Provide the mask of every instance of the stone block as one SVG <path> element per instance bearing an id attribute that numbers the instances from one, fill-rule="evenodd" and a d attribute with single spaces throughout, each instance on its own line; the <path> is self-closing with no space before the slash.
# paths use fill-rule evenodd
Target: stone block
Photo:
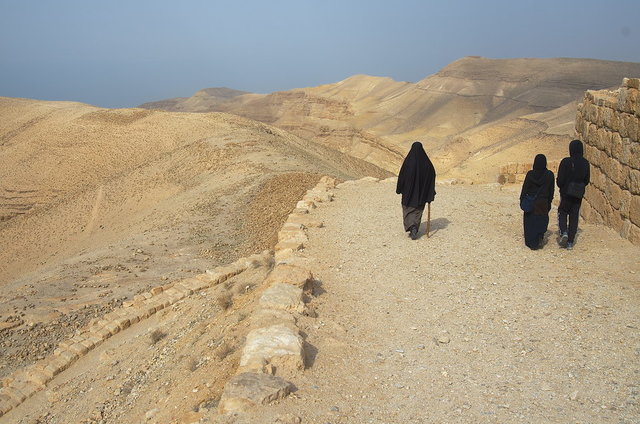
<path id="1" fill-rule="evenodd" d="M 616 184 L 612 180 L 607 180 L 606 187 L 604 191 L 605 195 L 609 200 L 610 203 L 614 208 L 619 210 L 621 208 L 622 194 L 622 189 Z"/>
<path id="2" fill-rule="evenodd" d="M 53 376 L 39 369 L 29 369 L 27 379 L 42 387 L 46 386 L 47 383 L 52 380 Z"/>
<path id="3" fill-rule="evenodd" d="M 631 194 L 636 196 L 640 195 L 640 170 L 631 169 L 629 170 L 628 179 L 628 188 L 631 193 Z"/>
<path id="4" fill-rule="evenodd" d="M 0 417 L 1 417 L 6 414 L 11 410 L 14 408 L 13 402 L 10 400 L 9 396 L 0 393 Z"/>
<path id="5" fill-rule="evenodd" d="M 120 317 L 113 321 L 118 327 L 120 331 L 122 331 L 128 328 L 131 324 L 130 319 L 126 317 Z"/>
<path id="6" fill-rule="evenodd" d="M 313 279 L 313 274 L 307 269 L 299 266 L 287 264 L 280 264 L 275 267 L 267 277 L 265 281 L 269 286 L 276 283 L 284 283 L 296 286 L 306 291 L 310 290 Z"/>
<path id="7" fill-rule="evenodd" d="M 622 138 L 618 132 L 612 132 L 610 136 L 611 150 L 611 156 L 620 162 L 625 163 L 623 156 L 623 147 Z"/>
<path id="8" fill-rule="evenodd" d="M 300 370 L 304 369 L 304 359 L 303 342 L 299 334 L 285 325 L 276 325 L 268 327 L 252 330 L 247 336 L 240 362 L 240 370 L 244 371 L 251 370 L 261 372 L 266 366 L 270 366 L 274 369 L 276 374 L 284 377 L 296 375 Z"/>
<path id="9" fill-rule="evenodd" d="M 640 226 L 640 196 L 632 196 L 629 207 L 629 219 L 635 226 Z"/>
<path id="10" fill-rule="evenodd" d="M 398 177 L 396 176 L 392 177 L 389 177 L 385 179 L 380 181 L 382 183 L 397 184 Z"/>
<path id="11" fill-rule="evenodd" d="M 298 241 L 304 244 L 304 243 L 308 242 L 308 238 L 304 230 L 298 229 L 297 230 L 283 229 L 278 232 L 278 241 Z"/>
<path id="12" fill-rule="evenodd" d="M 163 288 L 160 286 L 159 286 L 151 289 L 150 292 L 153 296 L 157 295 L 163 292 Z"/>
<path id="13" fill-rule="evenodd" d="M 288 217 L 286 222 L 292 224 L 297 224 L 302 225 L 307 228 L 319 228 L 323 227 L 323 222 L 314 218 L 307 214 L 299 215 L 301 214 L 290 214 Z"/>
<path id="14" fill-rule="evenodd" d="M 109 331 L 111 335 L 113 335 L 117 334 L 120 330 L 119 326 L 118 325 L 115 321 L 111 321 L 103 327 Z"/>
<path id="15" fill-rule="evenodd" d="M 618 96 L 617 100 L 618 106 L 618 111 L 626 113 L 633 113 L 633 106 L 631 97 L 629 94 L 629 90 L 622 88 L 618 90 Z"/>
<path id="16" fill-rule="evenodd" d="M 41 390 L 43 386 L 35 384 L 34 382 L 28 381 L 21 381 L 15 383 L 12 387 L 17 390 L 21 393 L 27 398 L 31 397 L 32 395 Z"/>
<path id="17" fill-rule="evenodd" d="M 297 322 L 294 314 L 284 310 L 272 309 L 259 309 L 253 313 L 250 318 L 250 328 L 255 329 L 269 327 L 276 325 L 284 325 L 291 329 L 293 332 L 297 332 Z"/>
<path id="18" fill-rule="evenodd" d="M 285 249 L 290 249 L 294 251 L 296 251 L 300 250 L 304 248 L 304 244 L 305 243 L 293 240 L 291 241 L 278 242 L 275 247 L 276 252 L 277 251 Z"/>
<path id="19" fill-rule="evenodd" d="M 629 228 L 628 239 L 630 242 L 636 245 L 640 245 L 640 227 L 635 225 L 631 224 Z"/>
<path id="20" fill-rule="evenodd" d="M 623 78 L 623 81 L 622 86 L 628 88 L 640 89 L 640 78 Z"/>
<path id="21" fill-rule="evenodd" d="M 22 403 L 25 399 L 26 401 L 27 396 L 19 390 L 12 386 L 8 386 L 10 387 L 6 387 L 2 388 L 0 393 L 4 394 L 9 397 L 18 404 Z"/>
<path id="22" fill-rule="evenodd" d="M 303 292 L 301 288 L 285 283 L 276 283 L 267 289 L 262 295 L 259 301 L 260 306 L 264 308 L 278 309 L 296 312 L 300 314 L 304 312 Z"/>
<path id="23" fill-rule="evenodd" d="M 295 250 L 288 248 L 284 248 L 286 249 L 281 249 L 276 251 L 274 256 L 276 264 L 285 263 L 291 258 L 295 256 L 297 251 L 293 251 Z"/>
<path id="24" fill-rule="evenodd" d="M 310 200 L 299 200 L 296 205 L 296 209 L 303 209 L 310 210 L 316 208 L 316 205 L 314 201 Z"/>
<path id="25" fill-rule="evenodd" d="M 640 142 L 635 142 L 628 139 L 623 139 L 622 142 L 624 154 L 625 158 L 627 159 L 625 163 L 633 169 L 640 170 Z"/>
<path id="26" fill-rule="evenodd" d="M 318 185 L 322 184 L 328 188 L 335 188 L 337 184 L 337 180 L 335 178 L 328 176 L 323 176 L 319 181 Z"/>
<path id="27" fill-rule="evenodd" d="M 601 191 L 596 188 L 592 186 L 588 186 L 588 191 L 586 194 L 588 198 L 589 203 L 591 204 L 592 208 L 602 214 L 606 207 L 607 203 L 606 199 Z"/>
<path id="28" fill-rule="evenodd" d="M 219 405 L 219 412 L 222 414 L 244 412 L 253 407 L 259 405 L 265 405 L 284 398 L 292 391 L 293 385 L 282 378 L 270 375 L 258 373 L 242 373 L 229 380 L 225 386 Z"/>
<path id="29" fill-rule="evenodd" d="M 69 347 L 69 350 L 79 356 L 81 356 L 85 355 L 88 351 L 89 350 L 86 346 L 81 343 L 75 343 Z"/>

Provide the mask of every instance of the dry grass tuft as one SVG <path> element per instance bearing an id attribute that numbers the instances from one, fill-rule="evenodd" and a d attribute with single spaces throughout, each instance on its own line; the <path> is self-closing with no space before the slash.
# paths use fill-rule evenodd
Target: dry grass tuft
<path id="1" fill-rule="evenodd" d="M 168 335 L 159 329 L 157 329 L 153 331 L 150 336 L 152 345 L 156 344 L 157 342 L 167 336 Z"/>
<path id="2" fill-rule="evenodd" d="M 216 352 L 216 356 L 219 361 L 223 360 L 228 356 L 235 351 L 234 347 L 227 343 L 222 343 Z"/>
<path id="3" fill-rule="evenodd" d="M 227 292 L 218 296 L 216 299 L 218 304 L 222 309 L 226 311 L 227 310 L 231 307 L 233 303 L 233 299 L 231 293 Z"/>

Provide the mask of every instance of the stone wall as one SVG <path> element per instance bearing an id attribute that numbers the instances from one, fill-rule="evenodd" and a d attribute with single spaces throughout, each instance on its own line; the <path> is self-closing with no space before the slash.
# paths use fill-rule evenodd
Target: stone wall
<path id="1" fill-rule="evenodd" d="M 523 183 L 528 171 L 532 169 L 532 162 L 527 163 L 511 163 L 501 166 L 498 181 L 501 184 Z M 547 168 L 556 174 L 559 162 L 555 161 L 551 161 L 547 163 Z"/>
<path id="2" fill-rule="evenodd" d="M 585 146 L 585 156 L 591 164 L 591 183 L 587 187 L 581 213 L 585 221 L 607 225 L 635 244 L 640 244 L 640 82 L 640 78 L 625 78 L 620 88 L 614 91 L 587 91 L 578 107 L 576 119 L 576 136 L 583 141 Z"/>

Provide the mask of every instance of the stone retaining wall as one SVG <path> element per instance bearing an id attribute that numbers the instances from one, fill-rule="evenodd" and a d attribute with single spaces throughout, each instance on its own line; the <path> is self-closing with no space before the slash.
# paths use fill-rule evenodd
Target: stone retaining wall
<path id="1" fill-rule="evenodd" d="M 0 390 L 0 417 L 19 405 L 34 394 L 46 388 L 47 383 L 60 373 L 64 371 L 80 358 L 115 334 L 196 292 L 222 283 L 248 269 L 270 262 L 272 257 L 270 252 L 266 251 L 261 254 L 240 259 L 229 265 L 216 268 L 205 273 L 174 283 L 156 287 L 145 293 L 136 296 L 130 301 L 124 302 L 123 306 L 105 315 L 101 318 L 93 320 L 75 336 L 67 340 L 60 342 L 52 355 L 31 365 L 21 369 L 4 378 Z"/>
<path id="2" fill-rule="evenodd" d="M 587 91 L 578 107 L 576 119 L 576 134 L 584 142 L 585 156 L 591 165 L 591 182 L 587 188 L 581 211 L 583 217 L 587 222 L 601 223 L 612 228 L 625 238 L 636 244 L 640 244 L 640 82 L 639 78 L 625 78 L 620 88 L 614 91 Z"/>
<path id="3" fill-rule="evenodd" d="M 308 241 L 306 229 L 310 227 L 322 227 L 323 223 L 313 218 L 312 213 L 315 208 L 333 199 L 334 195 L 333 189 L 346 185 L 360 182 L 378 182 L 377 178 L 369 177 L 337 184 L 334 178 L 323 177 L 314 189 L 309 190 L 290 215 L 279 233 L 279 240 L 275 250 L 276 265 L 265 281 L 266 289 L 259 300 L 259 306 L 251 317 L 252 328 L 246 339 L 237 373 L 225 386 L 219 405 L 219 412 L 223 414 L 241 412 L 257 405 L 264 405 L 286 397 L 294 386 L 290 381 L 296 379 L 305 368 L 304 342 L 296 324 L 298 318 L 302 315 L 314 316 L 314 311 L 308 310 L 305 301 L 312 296 L 313 275 L 307 267 L 303 250 Z M 397 178 L 393 177 L 384 181 L 395 182 Z"/>

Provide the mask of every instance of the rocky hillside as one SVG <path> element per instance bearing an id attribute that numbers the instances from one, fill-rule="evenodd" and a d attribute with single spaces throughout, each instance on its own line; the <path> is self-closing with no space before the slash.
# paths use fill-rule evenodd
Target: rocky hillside
<path id="1" fill-rule="evenodd" d="M 264 95 L 246 94 L 226 98 L 212 97 L 203 102 L 203 91 L 188 99 L 180 100 L 166 110 L 205 111 L 224 111 L 268 123 L 395 172 L 411 142 L 422 139 L 431 154 L 442 176 L 456 177 L 476 181 L 495 181 L 498 167 L 506 161 L 529 162 L 538 151 L 546 151 L 551 161 L 565 155 L 566 143 L 572 136 L 576 102 L 586 89 L 599 89 L 617 86 L 624 76 L 640 75 L 640 64 L 583 59 L 491 59 L 467 56 L 416 83 L 400 82 L 385 78 L 357 75 L 336 83 Z M 166 109 L 160 102 L 146 104 L 141 107 Z M 199 106 L 190 108 L 192 102 Z M 207 102 L 208 109 L 201 108 Z"/>
<path id="2" fill-rule="evenodd" d="M 60 337 L 68 335 L 94 317 L 110 310 L 127 298 L 159 284 L 168 283 L 274 246 L 278 229 L 298 199 L 326 173 L 344 179 L 372 174 L 383 176 L 389 174 L 368 163 L 302 139 L 273 127 L 233 115 L 217 113 L 199 114 L 174 113 L 136 109 L 108 110 L 72 102 L 46 102 L 0 97 L 0 299 L 0 377 L 52 351 Z"/>

